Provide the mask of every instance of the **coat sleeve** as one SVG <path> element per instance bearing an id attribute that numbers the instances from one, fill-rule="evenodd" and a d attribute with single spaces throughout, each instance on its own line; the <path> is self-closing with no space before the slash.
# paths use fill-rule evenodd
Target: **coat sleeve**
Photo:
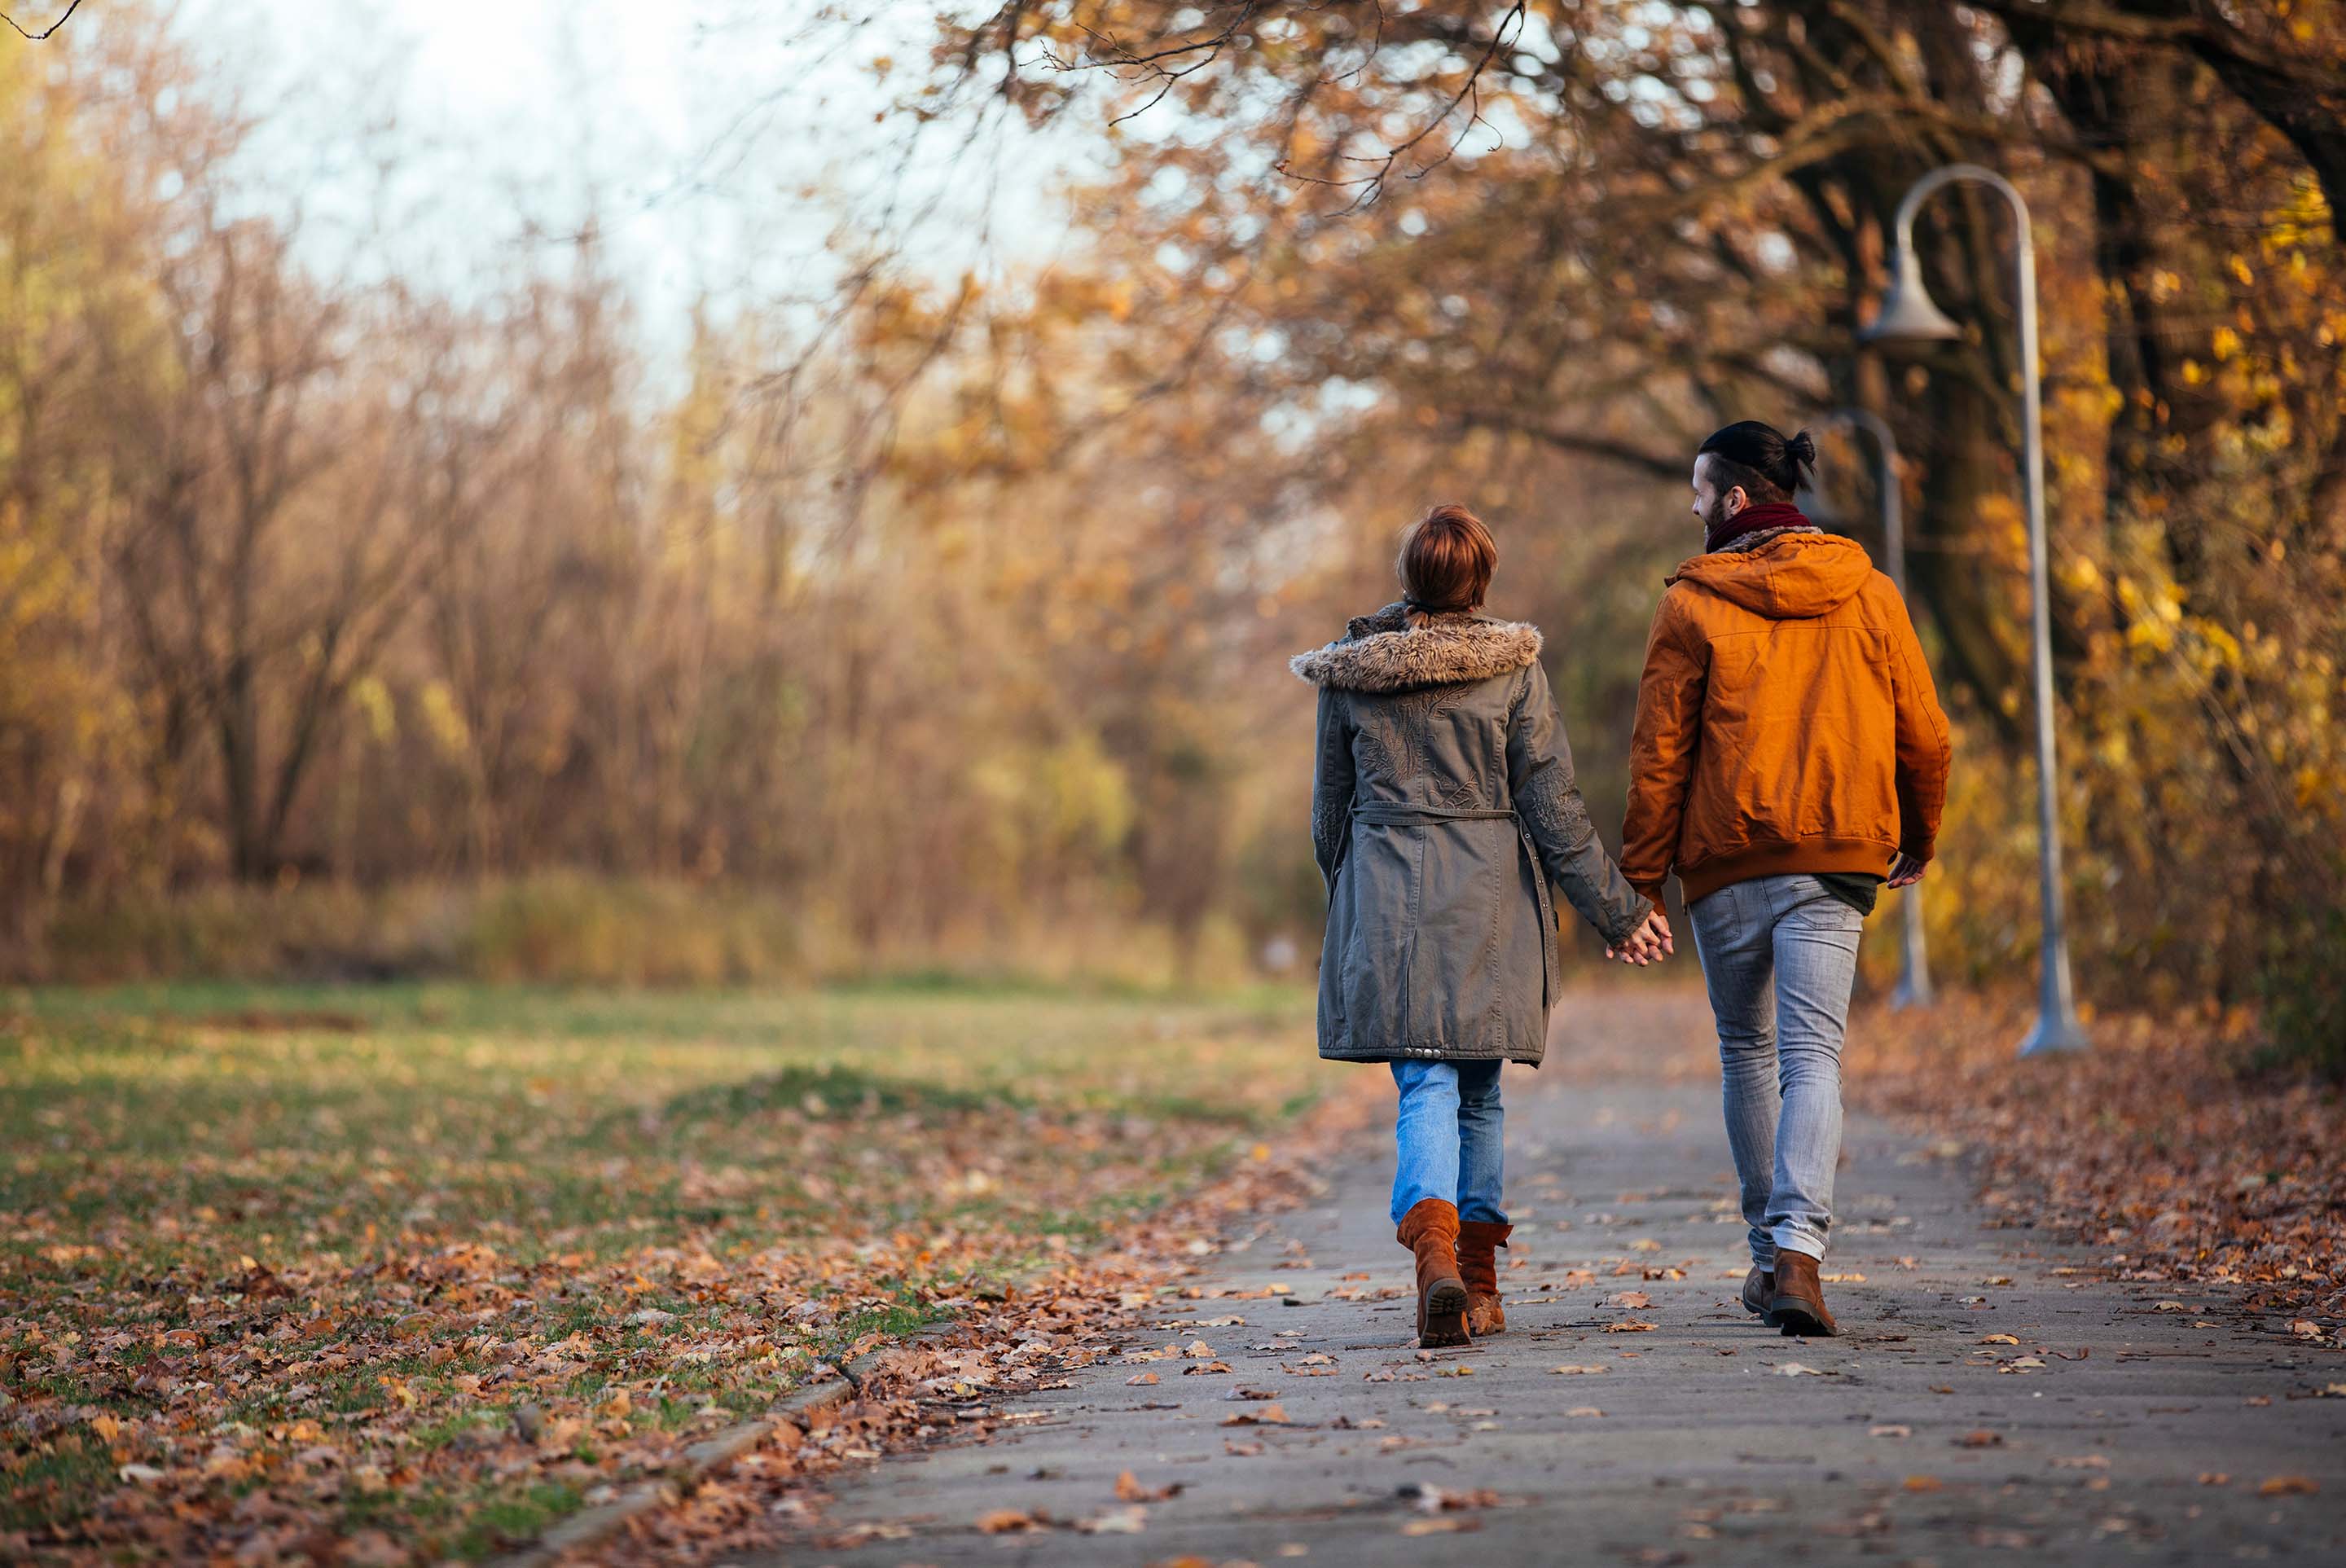
<path id="1" fill-rule="evenodd" d="M 1597 837 L 1576 783 L 1569 746 L 1541 665 L 1530 665 L 1522 694 L 1510 714 L 1507 740 L 1510 792 L 1516 810 L 1540 856 L 1543 871 L 1555 889 L 1609 943 L 1617 943 L 1642 924 L 1652 906 L 1630 887 Z"/>
<path id="2" fill-rule="evenodd" d="M 1935 692 L 1935 687 L 1902 599 L 1892 587 L 1887 588 L 1895 716 L 1895 785 L 1900 812 L 1900 849 L 1921 862 L 1933 859 L 1944 799 L 1952 752 L 1949 728 Z"/>
<path id="3" fill-rule="evenodd" d="M 1672 594 L 1666 592 L 1651 624 L 1630 748 L 1630 780 L 1622 838 L 1624 871 L 1632 884 L 1658 905 L 1678 847 L 1687 799 L 1698 755 L 1700 719 L 1707 682 L 1707 664 L 1698 640 L 1692 636 Z"/>
<path id="4" fill-rule="evenodd" d="M 1342 698 L 1334 687 L 1322 687 L 1319 694 L 1316 753 L 1311 815 L 1311 830 L 1315 859 L 1325 882 L 1331 889 L 1349 833 L 1355 779 L 1351 743 L 1351 729 Z"/>

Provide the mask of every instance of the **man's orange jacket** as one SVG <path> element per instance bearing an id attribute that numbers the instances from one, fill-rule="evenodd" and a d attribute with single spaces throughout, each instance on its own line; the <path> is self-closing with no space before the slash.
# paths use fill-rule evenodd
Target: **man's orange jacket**
<path id="1" fill-rule="evenodd" d="M 1631 780 L 1620 863 L 1630 883 L 1659 906 L 1665 878 L 1675 870 L 1689 903 L 1731 882 L 1783 872 L 1887 872 L 1896 850 L 1926 861 L 1933 856 L 1951 755 L 1947 725 L 1901 595 L 1853 540 L 1807 531 L 1779 535 L 1751 550 L 1696 555 L 1670 576 L 1649 635 L 1630 758 Z"/>

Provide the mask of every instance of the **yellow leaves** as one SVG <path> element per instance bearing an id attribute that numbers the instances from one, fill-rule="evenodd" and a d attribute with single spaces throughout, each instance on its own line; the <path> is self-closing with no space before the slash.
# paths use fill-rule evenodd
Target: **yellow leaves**
<path id="1" fill-rule="evenodd" d="M 2215 359 L 2219 362 L 2227 361 L 2241 347 L 2239 334 L 2230 327 L 2218 327 L 2212 335 L 2211 351 Z"/>
<path id="2" fill-rule="evenodd" d="M 426 682 L 418 693 L 417 703 L 427 733 L 445 755 L 453 758 L 464 754 L 470 744 L 470 733 L 451 687 L 444 680 L 435 679 Z"/>
<path id="3" fill-rule="evenodd" d="M 388 685 L 379 677 L 370 673 L 352 683 L 349 695 L 350 701 L 365 724 L 370 736 L 378 744 L 386 744 L 396 737 L 396 720 L 394 705 Z"/>

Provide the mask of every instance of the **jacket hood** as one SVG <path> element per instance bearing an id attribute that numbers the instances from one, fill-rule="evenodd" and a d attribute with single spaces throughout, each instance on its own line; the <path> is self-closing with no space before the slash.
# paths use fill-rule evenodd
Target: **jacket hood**
<path id="1" fill-rule="evenodd" d="M 1300 678 L 1318 686 L 1376 692 L 1477 680 L 1525 667 L 1537 659 L 1543 646 L 1542 633 L 1533 625 L 1465 615 L 1436 616 L 1422 627 L 1410 627 L 1403 605 L 1397 602 L 1370 615 L 1351 619 L 1344 637 L 1290 659 L 1290 669 Z"/>
<path id="2" fill-rule="evenodd" d="M 1810 618 L 1829 613 L 1856 596 L 1873 574 L 1872 563 L 1861 545 L 1846 537 L 1818 533 L 1792 533 L 1769 539 L 1752 550 L 1698 555 L 1682 563 L 1668 581 L 1690 581 L 1765 617 L 1777 620 Z"/>

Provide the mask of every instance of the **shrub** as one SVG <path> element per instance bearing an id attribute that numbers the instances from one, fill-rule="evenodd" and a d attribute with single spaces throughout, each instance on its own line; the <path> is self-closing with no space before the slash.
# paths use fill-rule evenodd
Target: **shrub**
<path id="1" fill-rule="evenodd" d="M 2274 1057 L 2305 1065 L 2333 1078 L 2346 1079 L 2346 911 L 2332 910 L 2302 926 L 2298 939 L 2278 948 L 2260 976 L 2265 1025 Z"/>

